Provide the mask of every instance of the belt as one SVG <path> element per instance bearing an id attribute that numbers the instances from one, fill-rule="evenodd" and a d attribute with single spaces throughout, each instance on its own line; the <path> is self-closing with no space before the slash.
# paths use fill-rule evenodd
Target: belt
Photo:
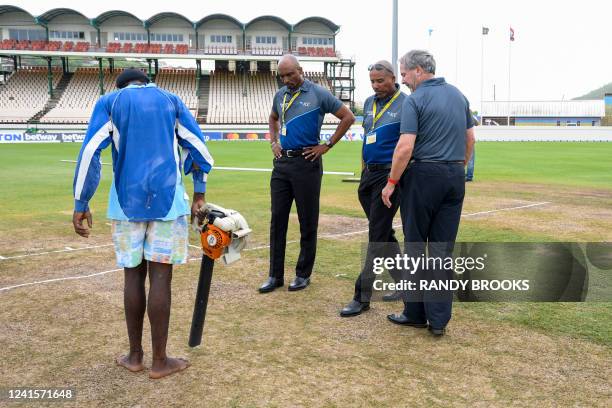
<path id="1" fill-rule="evenodd" d="M 379 163 L 374 163 L 370 164 L 366 164 L 366 168 L 370 171 L 387 170 L 391 169 L 392 165 L 391 163 L 377 164 Z"/>
<path id="2" fill-rule="evenodd" d="M 302 157 L 302 155 L 305 151 L 305 148 L 301 148 L 299 149 L 287 149 L 289 150 L 282 149 L 281 151 L 281 155 L 285 157 L 292 158 L 298 157 Z M 313 146 L 308 146 L 311 147 L 315 147 Z"/>
<path id="3" fill-rule="evenodd" d="M 436 160 L 416 159 L 411 159 L 409 163 L 409 164 L 416 163 L 428 163 L 447 164 L 464 164 L 464 160 L 446 161 Z"/>
<path id="4" fill-rule="evenodd" d="M 284 149 L 280 151 L 282 156 L 290 158 L 301 157 L 304 151 L 304 149 L 300 149 L 286 150 Z"/>

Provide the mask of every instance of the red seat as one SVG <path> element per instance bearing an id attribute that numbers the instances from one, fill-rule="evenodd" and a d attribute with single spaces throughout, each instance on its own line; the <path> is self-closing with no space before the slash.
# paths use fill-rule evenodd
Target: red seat
<path id="1" fill-rule="evenodd" d="M 80 52 L 85 52 L 89 50 L 90 46 L 91 45 L 87 42 L 77 42 L 75 49 L 75 51 Z"/>

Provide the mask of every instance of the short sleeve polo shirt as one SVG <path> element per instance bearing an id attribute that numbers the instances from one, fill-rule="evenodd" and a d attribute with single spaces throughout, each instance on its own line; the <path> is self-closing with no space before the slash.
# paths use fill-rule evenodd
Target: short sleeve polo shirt
<path id="1" fill-rule="evenodd" d="M 449 84 L 442 78 L 434 78 L 422 82 L 418 88 L 405 99 L 402 109 L 400 132 L 405 133 L 416 134 L 416 138 L 413 153 L 413 158 L 419 160 L 452 161 L 460 161 L 465 159 L 465 138 L 466 130 L 474 126 L 467 98 L 455 87 Z"/>
<path id="2" fill-rule="evenodd" d="M 364 130 L 363 159 L 366 164 L 385 164 L 392 163 L 393 153 L 400 136 L 400 130 L 401 112 L 404 101 L 407 95 L 401 91 L 398 96 L 376 122 L 374 127 L 373 107 L 376 102 L 376 110 L 378 115 L 393 96 L 380 100 L 373 96 L 368 97 L 364 103 L 364 113 L 363 126 Z M 399 90 L 399 85 L 396 85 L 396 89 Z"/>
<path id="3" fill-rule="evenodd" d="M 279 135 L 281 147 L 288 150 L 302 148 L 319 144 L 321 128 L 325 114 L 337 112 L 342 106 L 342 102 L 326 89 L 306 79 L 299 88 L 300 93 L 288 109 L 286 109 L 284 117 L 286 130 L 286 135 Z M 272 109 L 282 121 L 283 98 L 287 106 L 294 94 L 284 85 L 274 96 Z"/>

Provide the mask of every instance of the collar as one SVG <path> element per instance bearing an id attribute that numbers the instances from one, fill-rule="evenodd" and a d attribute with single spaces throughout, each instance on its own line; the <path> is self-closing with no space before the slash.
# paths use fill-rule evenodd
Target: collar
<path id="1" fill-rule="evenodd" d="M 151 82 L 145 85 L 140 85 L 132 84 L 125 87 L 124 89 L 139 88 L 156 87 L 157 87 L 155 83 Z"/>
<path id="2" fill-rule="evenodd" d="M 446 82 L 444 78 L 445 77 L 440 77 L 436 78 L 432 78 L 428 80 L 422 82 L 419 86 L 419 87 L 424 86 L 436 86 L 445 84 Z"/>
<path id="3" fill-rule="evenodd" d="M 374 100 L 375 102 L 384 103 L 388 102 L 395 94 L 400 89 L 400 85 L 397 83 L 395 83 L 395 91 L 389 96 L 383 99 L 378 99 L 374 94 Z"/>
<path id="4" fill-rule="evenodd" d="M 305 78 L 303 82 L 298 89 L 300 91 L 304 92 L 308 92 L 312 86 L 312 82 L 309 80 Z M 287 86 L 285 94 L 286 93 L 288 93 L 292 94 L 290 89 Z M 298 91 L 296 90 L 293 94 Z"/>

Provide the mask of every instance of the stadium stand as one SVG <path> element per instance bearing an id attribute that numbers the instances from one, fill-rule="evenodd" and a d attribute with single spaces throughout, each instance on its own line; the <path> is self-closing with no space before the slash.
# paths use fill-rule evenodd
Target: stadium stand
<path id="1" fill-rule="evenodd" d="M 87 123 L 90 117 L 96 102 L 100 97 L 98 73 L 97 68 L 78 68 L 71 81 L 57 105 L 41 119 L 41 123 Z M 158 74 L 155 81 L 157 85 L 177 95 L 185 102 L 191 113 L 195 116 L 198 108 L 198 99 L 196 93 L 196 78 L 194 69 L 161 69 Z M 104 89 L 106 93 L 115 90 L 115 80 L 121 71 L 115 70 L 112 74 L 107 68 L 104 72 Z"/>
<path id="2" fill-rule="evenodd" d="M 241 123 L 252 124 L 267 123 L 272 99 L 278 88 L 275 77 L 268 72 L 254 74 L 221 72 L 211 73 L 210 92 L 208 103 L 208 114 L 207 123 L 224 124 Z"/>
<path id="3" fill-rule="evenodd" d="M 208 102 L 208 114 L 206 122 L 213 124 L 233 124 L 237 123 L 254 124 L 266 124 L 270 113 L 272 99 L 278 88 L 278 84 L 274 75 L 269 72 L 234 73 L 222 71 L 211 73 L 210 92 Z M 331 85 L 323 72 L 306 72 L 305 77 L 331 91 Z M 334 116 L 329 114 L 325 116 L 324 123 L 337 123 L 340 121 Z"/>
<path id="4" fill-rule="evenodd" d="M 94 106 L 100 96 L 98 68 L 78 68 L 75 72 L 70 82 L 56 106 L 40 119 L 40 123 L 87 123 L 93 111 Z M 108 69 L 104 69 L 104 89 L 106 93 L 115 90 L 115 81 L 121 70 L 115 70 L 112 74 Z"/>
<path id="5" fill-rule="evenodd" d="M 196 74 L 195 69 L 161 69 L 155 78 L 155 82 L 159 87 L 169 91 L 179 96 L 183 101 L 195 117 L 198 107 L 198 102 L 196 80 Z"/>
<path id="6" fill-rule="evenodd" d="M 307 72 L 306 77 L 333 92 L 339 93 L 345 102 L 353 104 L 353 61 L 341 59 L 335 48 L 335 38 L 340 27 L 323 17 L 308 17 L 293 25 L 276 16 L 260 16 L 245 24 L 230 16 L 217 14 L 194 21 L 174 13 L 160 13 L 145 21 L 121 10 L 107 11 L 92 19 L 70 9 L 54 9 L 37 17 L 18 7 L 4 6 L 0 9 L 0 56 L 12 59 L 14 74 L 6 63 L 7 70 L 2 73 L 6 81 L 0 88 L 0 121 L 16 123 L 87 123 L 100 92 L 99 71 L 88 64 L 108 58 L 110 64 L 130 56 L 149 60 L 149 69 L 155 64 L 156 84 L 181 97 L 200 123 L 231 124 L 267 124 L 273 95 L 281 85 L 276 76 L 278 57 L 287 51 L 302 56 L 308 61 L 321 63 L 325 72 Z M 51 63 L 59 66 L 60 58 L 65 72 L 62 76 L 60 68 L 54 68 L 52 74 L 53 97 L 48 96 L 47 67 L 28 68 L 28 59 L 50 58 Z M 164 58 L 195 62 L 196 69 L 157 68 Z M 114 90 L 114 82 L 120 71 L 104 68 L 103 93 Z M 202 61 L 212 62 L 215 67 L 211 74 L 207 74 L 209 68 L 202 70 Z M 337 123 L 335 116 L 327 115 L 324 123 Z M 350 67 L 346 72 L 336 67 Z"/>
<path id="7" fill-rule="evenodd" d="M 4 86 L 0 87 L 0 123 L 24 123 L 38 112 L 43 109 L 49 98 L 48 89 L 48 76 L 46 67 L 31 67 L 24 68 L 12 74 Z M 61 69 L 55 67 L 52 71 L 52 79 L 53 89 L 57 86 L 62 76 Z"/>

